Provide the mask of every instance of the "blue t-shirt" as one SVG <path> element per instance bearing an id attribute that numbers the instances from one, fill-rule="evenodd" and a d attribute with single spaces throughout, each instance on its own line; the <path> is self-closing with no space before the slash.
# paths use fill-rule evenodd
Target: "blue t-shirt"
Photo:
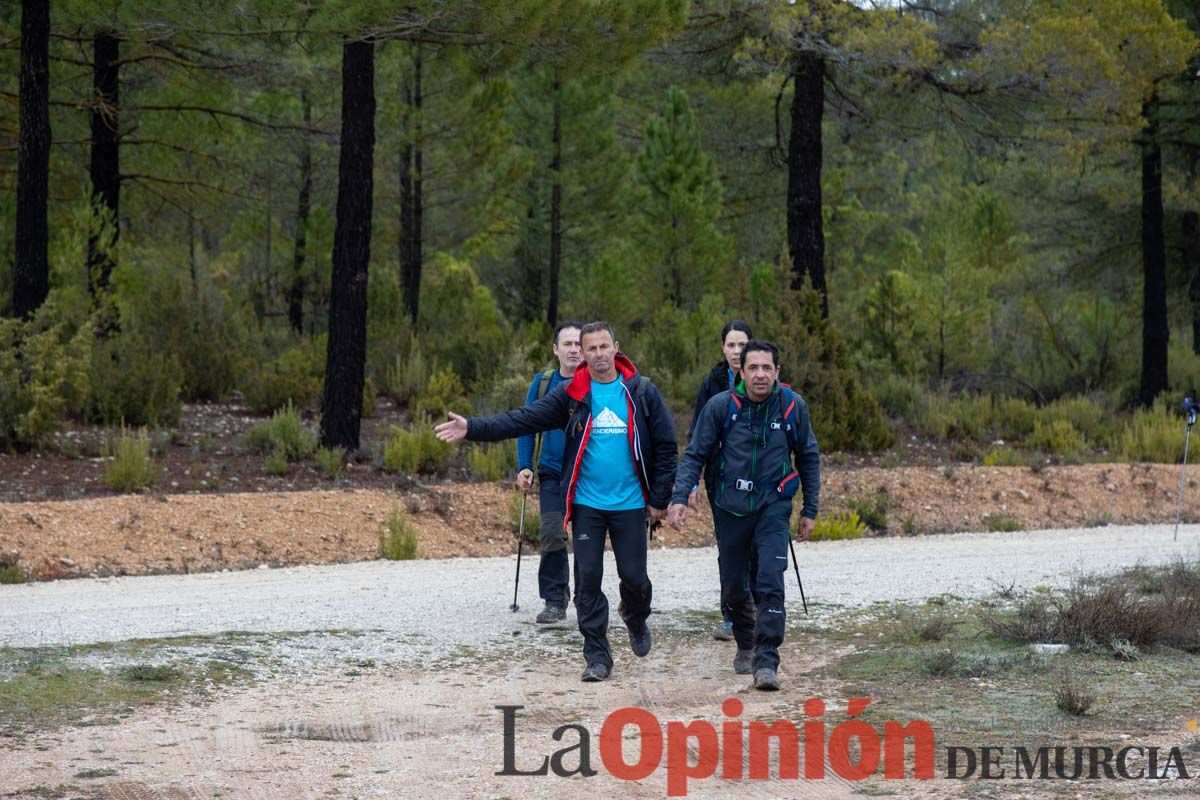
<path id="1" fill-rule="evenodd" d="M 562 469 L 562 458 L 565 446 L 565 436 L 562 429 L 555 428 L 543 433 L 539 458 L 538 471 L 560 476 Z M 518 469 L 532 468 L 532 462 L 534 451 L 535 435 L 518 436 L 517 445 Z M 542 379 L 542 373 L 538 372 L 534 376 L 526 396 L 526 406 L 539 399 L 538 392 Z M 563 376 L 556 368 L 550 377 L 546 391 L 543 396 L 547 395 L 561 383 L 571 380 Z"/>
<path id="2" fill-rule="evenodd" d="M 606 511 L 624 511 L 644 508 L 646 503 L 636 473 L 630 445 L 627 395 L 622 378 L 606 384 L 591 382 L 591 404 L 592 428 L 584 454 L 574 499 L 575 503 Z"/>

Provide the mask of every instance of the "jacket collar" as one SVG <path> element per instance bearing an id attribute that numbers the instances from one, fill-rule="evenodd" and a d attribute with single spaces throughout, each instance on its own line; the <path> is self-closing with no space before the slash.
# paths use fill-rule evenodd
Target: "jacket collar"
<path id="1" fill-rule="evenodd" d="M 583 400 L 590 390 L 591 382 L 588 366 L 585 362 L 577 368 L 575 374 L 567 388 L 568 395 L 577 401 Z M 630 359 L 623 353 L 618 352 L 614 359 L 614 365 L 619 375 L 627 381 L 638 375 L 638 371 Z"/>

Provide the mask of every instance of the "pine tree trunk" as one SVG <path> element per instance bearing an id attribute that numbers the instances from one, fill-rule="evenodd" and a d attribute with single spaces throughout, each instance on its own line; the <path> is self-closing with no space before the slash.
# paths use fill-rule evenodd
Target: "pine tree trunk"
<path id="1" fill-rule="evenodd" d="M 1200 356 L 1200 215 L 1195 211 L 1186 211 L 1182 218 L 1182 245 L 1185 274 L 1190 275 L 1189 288 L 1189 296 L 1193 333 L 1192 351 Z"/>
<path id="2" fill-rule="evenodd" d="M 299 193 L 294 243 L 293 266 L 288 296 L 288 316 L 291 327 L 298 335 L 303 333 L 304 310 L 303 305 L 306 289 L 305 271 L 307 227 L 311 201 L 312 175 L 312 160 L 310 140 L 307 131 L 302 134 L 300 158 L 301 180 Z M 311 125 L 311 104 L 306 90 L 302 89 L 301 98 L 305 129 Z"/>
<path id="3" fill-rule="evenodd" d="M 423 152 L 421 107 L 422 103 L 422 57 L 420 44 L 414 42 L 412 82 L 405 84 L 405 144 L 401 152 L 400 183 L 401 206 L 400 211 L 401 232 L 399 245 L 403 288 L 407 315 L 415 327 L 418 320 L 423 251 L 422 235 L 423 217 Z"/>
<path id="4" fill-rule="evenodd" d="M 791 127 L 788 146 L 787 224 L 788 247 L 793 269 L 792 289 L 804 288 L 806 275 L 810 277 L 812 287 L 820 293 L 822 316 L 828 318 L 828 300 L 825 276 L 823 224 L 821 198 L 822 142 L 822 122 L 824 107 L 824 62 L 820 55 L 803 51 L 796 54 L 793 66 L 794 93 L 791 108 Z"/>
<path id="5" fill-rule="evenodd" d="M 1162 183 L 1162 153 L 1157 138 L 1157 99 L 1152 99 L 1144 106 L 1143 113 L 1148 122 L 1142 141 L 1142 205 L 1141 212 L 1144 277 L 1142 355 L 1141 382 L 1138 401 L 1141 406 L 1149 407 L 1160 393 L 1168 387 L 1168 348 L 1169 334 L 1166 292 L 1166 264 Z"/>
<path id="6" fill-rule="evenodd" d="M 119 39 L 111 32 L 101 32 L 94 36 L 93 89 L 94 93 L 91 120 L 90 176 L 92 187 L 92 223 L 87 248 L 88 286 L 94 305 L 100 306 L 108 289 L 115 264 L 114 248 L 119 237 L 119 197 L 120 183 L 119 158 Z M 101 323 L 101 330 L 112 331 L 115 327 L 115 319 L 110 318 Z"/>
<path id="7" fill-rule="evenodd" d="M 15 228 L 15 257 L 13 277 L 13 311 L 16 316 L 26 318 L 33 314 L 46 299 L 49 288 L 48 241 L 48 185 L 51 132 L 49 114 L 49 69 L 48 60 L 50 17 L 48 0 L 22 0 L 19 79 L 19 112 L 17 202 Z"/>
<path id="8" fill-rule="evenodd" d="M 550 225 L 549 284 L 549 295 L 547 311 L 547 322 L 552 329 L 557 325 L 560 285 L 562 246 L 561 216 L 562 210 L 562 171 L 561 122 L 561 83 L 556 69 L 553 84 L 552 147 L 551 174 Z"/>
<path id="9" fill-rule="evenodd" d="M 326 447 L 357 450 L 359 446 L 366 352 L 367 293 L 373 195 L 373 163 L 375 102 L 374 85 L 374 44 L 366 41 L 354 41 L 343 44 L 341 136 L 338 172 L 338 192 L 333 250 L 327 357 L 322 403 L 321 442 Z"/>

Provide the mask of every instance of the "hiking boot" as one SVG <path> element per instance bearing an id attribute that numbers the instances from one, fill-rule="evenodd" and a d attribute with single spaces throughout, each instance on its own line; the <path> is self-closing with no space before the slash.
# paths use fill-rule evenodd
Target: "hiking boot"
<path id="1" fill-rule="evenodd" d="M 754 688 L 763 691 L 776 691 L 780 689 L 780 682 L 777 674 L 775 670 L 770 668 L 761 668 L 754 672 Z"/>
<path id="2" fill-rule="evenodd" d="M 565 620 L 566 612 L 564 607 L 554 603 L 547 601 L 543 610 L 536 616 L 536 622 L 540 624 L 549 624 Z"/>
<path id="3" fill-rule="evenodd" d="M 738 648 L 733 661 L 733 669 L 736 674 L 748 675 L 753 672 L 753 668 L 754 648 L 743 649 Z"/>
<path id="4" fill-rule="evenodd" d="M 734 641 L 734 636 L 732 627 L 732 621 L 726 620 L 715 627 L 712 633 L 714 640 L 723 641 Z"/>
<path id="5" fill-rule="evenodd" d="M 581 682 L 600 682 L 606 680 L 610 674 L 610 668 L 606 665 L 602 663 L 594 663 L 588 665 L 581 675 Z"/>
<path id="6" fill-rule="evenodd" d="M 649 627 L 643 623 L 640 630 L 629 629 L 629 638 L 630 646 L 634 654 L 639 657 L 644 657 L 650 652 L 652 644 L 652 637 Z"/>

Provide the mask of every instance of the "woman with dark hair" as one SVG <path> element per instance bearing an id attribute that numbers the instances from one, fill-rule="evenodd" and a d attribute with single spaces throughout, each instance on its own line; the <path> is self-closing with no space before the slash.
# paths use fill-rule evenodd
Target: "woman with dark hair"
<path id="1" fill-rule="evenodd" d="M 742 320 L 732 320 L 722 328 L 721 339 L 724 358 L 713 367 L 700 386 L 691 423 L 688 432 L 688 440 L 690 441 L 701 411 L 711 398 L 722 392 L 732 389 L 740 378 L 741 358 L 742 349 L 753 336 L 750 326 Z M 723 620 L 713 631 L 714 638 L 723 641 L 733 641 L 732 622 L 729 609 L 722 604 L 721 608 Z M 705 466 L 704 480 L 710 506 L 716 486 L 716 461 Z M 698 491 L 698 486 L 692 492 L 689 503 L 695 507 Z M 751 564 L 751 575 L 756 571 L 756 564 Z"/>

